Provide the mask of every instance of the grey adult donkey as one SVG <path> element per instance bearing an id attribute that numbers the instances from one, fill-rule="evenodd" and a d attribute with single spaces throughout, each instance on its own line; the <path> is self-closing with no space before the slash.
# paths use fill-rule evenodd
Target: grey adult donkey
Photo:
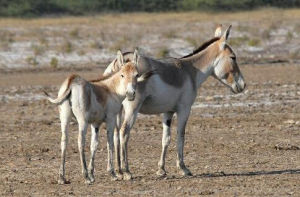
<path id="1" fill-rule="evenodd" d="M 143 73 L 154 70 L 155 74 L 150 77 L 148 81 L 137 84 L 135 101 L 130 101 L 126 98 L 123 102 L 123 107 L 125 112 L 123 124 L 121 124 L 121 113 L 119 114 L 118 127 L 115 131 L 114 136 L 114 142 L 116 154 L 117 174 L 125 180 L 128 180 L 132 178 L 128 165 L 128 154 L 127 149 L 130 131 L 133 126 L 137 116 L 138 112 L 144 114 L 158 114 L 163 113 L 163 125 L 162 148 L 161 156 L 159 161 L 157 174 L 161 176 L 166 175 L 165 166 L 165 158 L 167 149 L 170 142 L 170 127 L 174 113 L 177 113 L 177 166 L 181 174 L 185 176 L 192 175 L 190 171 L 185 165 L 183 153 L 185 134 L 185 128 L 193 104 L 197 95 L 197 91 L 201 84 L 210 76 L 212 76 L 231 89 L 235 93 L 240 93 L 245 89 L 246 84 L 238 66 L 236 59 L 236 55 L 227 43 L 227 40 L 230 33 L 231 26 L 222 34 L 220 25 L 216 30 L 214 37 L 206 42 L 192 53 L 181 58 L 171 58 L 159 60 L 150 57 L 138 55 L 138 72 Z M 123 64 L 116 59 L 105 69 L 105 74 L 115 71 Z M 133 53 L 124 53 L 124 61 L 133 59 Z"/>

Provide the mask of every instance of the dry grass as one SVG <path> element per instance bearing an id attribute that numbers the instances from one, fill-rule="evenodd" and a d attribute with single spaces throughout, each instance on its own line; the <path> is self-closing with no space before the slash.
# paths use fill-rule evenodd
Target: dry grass
<path id="1" fill-rule="evenodd" d="M 287 10 L 273 9 L 265 9 L 253 11 L 244 12 L 224 13 L 187 12 L 181 13 L 139 13 L 117 14 L 105 14 L 93 16 L 72 17 L 68 16 L 53 18 L 22 19 L 4 18 L 0 18 L 0 53 L 9 51 L 19 53 L 18 46 L 20 44 L 24 51 L 28 52 L 29 61 L 24 59 L 15 61 L 21 62 L 25 65 L 49 65 L 54 54 L 58 60 L 60 65 L 74 64 L 78 64 L 72 55 L 76 54 L 86 58 L 84 63 L 88 64 L 97 62 L 106 63 L 115 53 L 119 49 L 126 51 L 132 50 L 136 47 L 143 49 L 149 55 L 163 57 L 170 54 L 178 57 L 190 52 L 190 48 L 197 48 L 203 42 L 211 38 L 214 34 L 214 29 L 216 25 L 221 23 L 226 27 L 231 23 L 233 26 L 230 42 L 234 48 L 240 55 L 239 51 L 247 52 L 247 47 L 252 46 L 259 46 L 264 49 L 273 48 L 268 44 L 278 36 L 278 31 L 287 28 L 288 33 L 284 35 L 287 44 L 297 43 L 300 16 L 300 9 L 291 9 Z M 252 59 L 252 54 L 246 53 L 242 55 Z M 290 48 L 282 43 L 282 47 Z M 176 50 L 181 48 L 181 50 L 178 54 Z M 39 62 L 35 61 L 37 56 Z M 98 58 L 105 57 L 104 60 Z"/>
<path id="2" fill-rule="evenodd" d="M 162 21 L 171 21 L 175 20 L 179 22 L 186 21 L 193 22 L 206 21 L 217 22 L 226 20 L 229 21 L 231 20 L 236 21 L 248 21 L 250 20 L 260 22 L 265 21 L 269 21 L 274 18 L 280 18 L 284 21 L 285 20 L 295 20 L 300 18 L 300 9 L 286 9 L 284 10 L 271 8 L 273 9 L 265 9 L 252 11 L 248 11 L 229 13 L 219 12 L 215 13 L 197 12 L 173 13 L 146 13 L 112 14 L 104 14 L 93 16 L 85 16 L 77 17 L 69 16 L 65 17 L 49 18 L 26 19 L 4 18 L 0 18 L 0 27 L 26 27 L 31 26 L 35 27 L 59 25 L 69 27 L 69 26 L 80 25 L 84 24 L 85 25 L 106 24 L 108 23 L 113 25 L 121 23 L 135 23 L 140 24 L 159 23 Z"/>

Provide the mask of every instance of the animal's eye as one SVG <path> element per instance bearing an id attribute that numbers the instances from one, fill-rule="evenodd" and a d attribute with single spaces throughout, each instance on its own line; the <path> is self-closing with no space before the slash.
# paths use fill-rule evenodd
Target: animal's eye
<path id="1" fill-rule="evenodd" d="M 135 77 L 139 77 L 139 74 L 136 74 Z"/>
<path id="2" fill-rule="evenodd" d="M 124 78 L 124 76 L 125 75 L 121 74 L 121 77 Z"/>
<path id="3" fill-rule="evenodd" d="M 225 73 L 227 74 L 224 74 L 222 78 L 225 79 L 227 79 L 229 75 L 229 73 Z"/>
<path id="4" fill-rule="evenodd" d="M 234 56 L 231 57 L 232 60 L 236 60 L 236 57 Z"/>

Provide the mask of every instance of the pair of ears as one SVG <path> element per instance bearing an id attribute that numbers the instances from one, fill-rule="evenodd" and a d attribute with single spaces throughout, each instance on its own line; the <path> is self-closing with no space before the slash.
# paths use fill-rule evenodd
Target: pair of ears
<path id="1" fill-rule="evenodd" d="M 232 25 L 231 25 L 227 28 L 223 34 L 222 33 L 222 26 L 223 25 L 219 24 L 216 29 L 215 32 L 215 37 L 220 37 L 220 41 L 224 47 L 225 45 L 225 44 L 228 39 Z"/>
<path id="2" fill-rule="evenodd" d="M 121 52 L 119 49 L 117 53 L 117 57 L 116 61 L 118 62 L 118 65 L 122 67 L 123 66 L 125 61 L 124 62 L 124 57 L 122 52 Z M 137 49 L 135 49 L 133 56 L 133 60 L 132 60 L 135 65 L 137 66 L 139 53 Z"/>

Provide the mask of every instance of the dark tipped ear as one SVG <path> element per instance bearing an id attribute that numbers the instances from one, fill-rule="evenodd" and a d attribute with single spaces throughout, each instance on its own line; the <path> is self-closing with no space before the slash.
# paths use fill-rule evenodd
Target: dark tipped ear
<path id="1" fill-rule="evenodd" d="M 223 34 L 221 38 L 220 39 L 221 43 L 220 41 L 220 49 L 223 50 L 225 48 L 226 42 L 229 36 L 230 32 L 232 26 L 230 25 Z"/>
<path id="2" fill-rule="evenodd" d="M 119 65 L 119 67 L 122 67 L 124 64 L 124 58 L 122 52 L 119 50 L 118 49 L 117 56 L 117 62 Z"/>
<path id="3" fill-rule="evenodd" d="M 138 77 L 137 81 L 140 82 L 144 81 L 148 79 L 152 76 L 156 74 L 156 71 L 154 70 L 152 71 L 150 71 L 143 74 L 139 77 Z"/>
<path id="4" fill-rule="evenodd" d="M 138 59 L 139 53 L 137 48 L 136 48 L 133 55 L 133 62 L 137 67 L 138 63 Z"/>
<path id="5" fill-rule="evenodd" d="M 223 35 L 224 36 L 222 36 L 225 41 L 228 39 L 232 25 L 230 25 L 226 30 Z"/>
<path id="6" fill-rule="evenodd" d="M 222 33 L 222 24 L 219 24 L 216 28 L 215 33 L 215 37 L 221 37 Z"/>

